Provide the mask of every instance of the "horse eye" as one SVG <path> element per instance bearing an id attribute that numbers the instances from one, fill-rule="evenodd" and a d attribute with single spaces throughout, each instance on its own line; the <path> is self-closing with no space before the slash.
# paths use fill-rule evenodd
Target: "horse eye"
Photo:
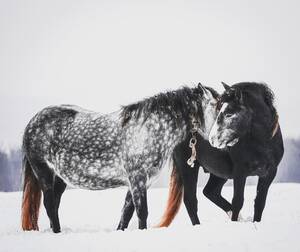
<path id="1" fill-rule="evenodd" d="M 226 116 L 224 117 L 228 118 L 232 117 L 234 114 L 229 113 L 224 115 Z"/>

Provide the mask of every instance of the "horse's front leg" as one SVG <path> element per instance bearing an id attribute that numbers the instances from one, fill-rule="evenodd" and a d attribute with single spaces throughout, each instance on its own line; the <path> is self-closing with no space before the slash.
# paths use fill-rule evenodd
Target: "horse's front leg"
<path id="1" fill-rule="evenodd" d="M 257 190 L 257 194 L 255 199 L 254 212 L 254 216 L 253 221 L 255 222 L 259 222 L 261 221 L 262 213 L 264 209 L 266 201 L 268 190 L 276 174 L 277 169 L 278 168 L 274 169 L 265 177 L 260 177 L 258 181 Z"/>
<path id="2" fill-rule="evenodd" d="M 209 179 L 203 190 L 203 194 L 210 200 L 222 209 L 228 214 L 230 213 L 231 215 L 232 207 L 231 205 L 221 194 L 222 189 L 227 180 L 228 179 L 221 178 L 216 176 L 212 174 L 211 173 Z"/>
<path id="3" fill-rule="evenodd" d="M 237 221 L 238 219 L 239 213 L 243 206 L 244 200 L 244 192 L 246 180 L 246 177 L 244 176 L 235 176 L 234 179 L 234 190 L 232 202 L 232 213 L 231 220 L 233 221 Z"/>
<path id="4" fill-rule="evenodd" d="M 131 193 L 133 202 L 137 215 L 139 223 L 139 229 L 146 229 L 147 227 L 148 208 L 147 203 L 147 196 L 146 179 L 146 175 L 138 175 L 136 174 L 135 176 L 129 177 Z"/>
<path id="5" fill-rule="evenodd" d="M 117 230 L 123 230 L 127 228 L 130 221 L 132 217 L 134 210 L 134 206 L 131 193 L 130 190 L 128 190 L 126 196 L 124 206 L 123 206 L 121 219 L 117 228 Z"/>

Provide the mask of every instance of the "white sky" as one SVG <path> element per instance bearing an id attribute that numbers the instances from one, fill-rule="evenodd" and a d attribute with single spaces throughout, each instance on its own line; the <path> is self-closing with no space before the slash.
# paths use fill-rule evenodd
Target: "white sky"
<path id="1" fill-rule="evenodd" d="M 209 0 L 195 1 L 142 1 L 56 0 L 46 1 L 0 0 L 0 143 L 4 145 L 15 146 L 20 144 L 23 129 L 34 114 L 47 105 L 66 103 L 76 104 L 86 108 L 105 113 L 118 109 L 118 107 L 168 89 L 176 89 L 182 85 L 191 85 L 200 82 L 222 91 L 220 81 L 231 83 L 243 81 L 263 81 L 268 83 L 276 94 L 281 126 L 285 136 L 299 136 L 299 92 L 300 28 L 299 1 L 213 1 Z"/>

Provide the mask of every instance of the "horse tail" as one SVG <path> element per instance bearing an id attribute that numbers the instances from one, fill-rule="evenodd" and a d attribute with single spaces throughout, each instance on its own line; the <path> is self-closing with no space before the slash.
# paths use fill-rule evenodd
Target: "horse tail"
<path id="1" fill-rule="evenodd" d="M 165 211 L 161 220 L 157 227 L 168 227 L 171 223 L 175 217 L 179 210 L 182 201 L 183 193 L 183 183 L 182 179 L 178 173 L 177 169 L 173 160 L 173 165 L 169 187 L 169 192 L 168 196 L 167 205 L 165 209 Z"/>
<path id="2" fill-rule="evenodd" d="M 39 230 L 38 225 L 38 219 L 41 197 L 41 188 L 39 184 L 37 179 L 34 174 L 31 166 L 27 158 L 24 155 L 23 162 L 23 179 L 24 177 L 23 187 L 22 210 L 21 209 L 22 214 L 21 219 L 22 217 L 22 230 Z"/>

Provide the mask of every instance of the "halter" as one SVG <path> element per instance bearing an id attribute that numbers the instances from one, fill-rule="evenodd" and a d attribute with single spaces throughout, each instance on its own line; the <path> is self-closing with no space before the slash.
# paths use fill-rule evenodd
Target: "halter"
<path id="1" fill-rule="evenodd" d="M 274 127 L 272 133 L 271 139 L 273 139 L 273 138 L 276 134 L 279 128 L 279 118 L 280 117 L 276 116 L 276 122 Z"/>

